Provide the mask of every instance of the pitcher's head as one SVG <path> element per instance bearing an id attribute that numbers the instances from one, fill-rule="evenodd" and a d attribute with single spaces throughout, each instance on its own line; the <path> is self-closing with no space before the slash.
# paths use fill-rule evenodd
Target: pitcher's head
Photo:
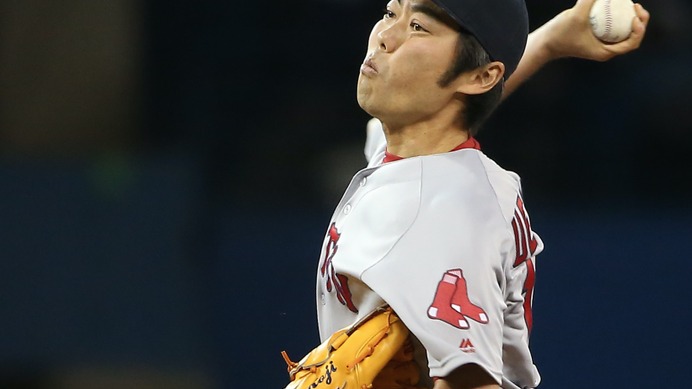
<path id="1" fill-rule="evenodd" d="M 523 0 L 391 0 L 387 5 L 383 18 L 375 24 L 369 38 L 367 53 L 358 82 L 358 102 L 365 111 L 391 125 L 413 123 L 445 112 L 459 115 L 461 126 L 473 132 L 496 106 L 501 97 L 503 81 L 516 67 L 525 47 L 528 25 Z M 517 21 L 509 24 L 508 12 L 498 12 L 496 19 L 487 15 L 497 3 L 508 3 Z M 466 12 L 479 12 L 479 20 L 465 22 Z M 514 35 L 503 40 L 498 37 L 510 33 Z"/>

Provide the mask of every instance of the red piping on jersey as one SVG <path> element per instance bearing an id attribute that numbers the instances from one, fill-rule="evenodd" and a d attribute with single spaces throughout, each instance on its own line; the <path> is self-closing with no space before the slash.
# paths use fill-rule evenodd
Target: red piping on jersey
<path id="1" fill-rule="evenodd" d="M 469 137 L 466 141 L 462 143 L 450 151 L 451 152 L 463 149 L 473 149 L 480 150 L 481 148 L 479 143 L 474 137 Z M 390 153 L 387 151 L 385 151 L 385 156 L 382 163 L 387 163 L 403 159 L 405 158 Z"/>

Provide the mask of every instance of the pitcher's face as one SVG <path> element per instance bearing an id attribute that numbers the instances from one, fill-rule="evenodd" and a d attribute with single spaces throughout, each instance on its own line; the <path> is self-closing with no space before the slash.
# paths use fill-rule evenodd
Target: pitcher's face
<path id="1" fill-rule="evenodd" d="M 387 5 L 386 11 L 382 19 L 376 23 L 370 35 L 367 54 L 360 71 L 357 90 L 357 96 L 360 106 L 371 115 L 380 119 L 391 118 L 405 123 L 419 120 L 431 116 L 448 105 L 455 97 L 454 84 L 442 88 L 438 82 L 451 65 L 456 55 L 459 32 L 450 25 L 448 16 L 430 0 L 392 0 Z"/>

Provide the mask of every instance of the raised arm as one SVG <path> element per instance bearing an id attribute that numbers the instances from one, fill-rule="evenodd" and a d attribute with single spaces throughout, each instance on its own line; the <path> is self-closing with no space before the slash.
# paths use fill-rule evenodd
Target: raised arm
<path id="1" fill-rule="evenodd" d="M 589 18 L 590 10 L 595 0 L 578 0 L 575 6 L 562 12 L 529 35 L 526 49 L 517 69 L 507 81 L 503 95 L 503 100 L 548 62 L 560 58 L 573 57 L 599 61 L 606 61 L 616 56 L 624 54 L 637 49 L 644 38 L 650 15 L 640 4 L 635 4 L 635 9 L 637 16 L 633 21 L 633 32 L 627 40 L 613 44 L 606 44 L 597 39 L 592 33 Z"/>

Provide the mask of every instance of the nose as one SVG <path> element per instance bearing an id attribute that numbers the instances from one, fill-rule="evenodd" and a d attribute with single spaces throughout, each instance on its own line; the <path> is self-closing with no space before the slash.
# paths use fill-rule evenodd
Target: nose
<path id="1" fill-rule="evenodd" d="M 398 37 L 397 28 L 397 23 L 395 23 L 382 30 L 377 34 L 379 49 L 384 52 L 393 52 L 398 47 L 400 38 Z"/>

